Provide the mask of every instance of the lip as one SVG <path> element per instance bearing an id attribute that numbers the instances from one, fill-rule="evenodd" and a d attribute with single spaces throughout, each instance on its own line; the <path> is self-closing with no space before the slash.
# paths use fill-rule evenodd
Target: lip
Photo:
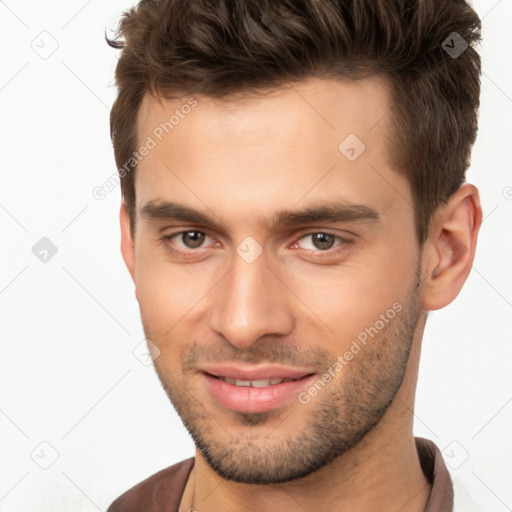
<path id="1" fill-rule="evenodd" d="M 315 375 L 309 371 L 302 369 L 279 366 L 265 366 L 261 365 L 249 367 L 243 367 L 239 365 L 223 365 L 219 366 L 203 367 L 200 373 L 207 388 L 215 400 L 223 407 L 233 411 L 248 413 L 268 412 L 286 404 L 291 399 L 296 396 L 300 390 L 308 385 Z M 278 384 L 261 387 L 255 387 L 239 386 L 225 382 L 218 377 L 232 378 L 241 380 L 286 379 L 295 379 Z"/>
<path id="2" fill-rule="evenodd" d="M 231 378 L 243 380 L 278 379 L 276 378 L 291 379 L 299 379 L 313 373 L 309 368 L 293 368 L 280 365 L 253 365 L 229 364 L 218 365 L 205 365 L 200 368 L 201 372 L 220 377 Z"/>

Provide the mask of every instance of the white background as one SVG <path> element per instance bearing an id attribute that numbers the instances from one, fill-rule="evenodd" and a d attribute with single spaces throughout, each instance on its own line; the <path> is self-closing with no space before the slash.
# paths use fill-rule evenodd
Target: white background
<path id="1" fill-rule="evenodd" d="M 90 192 L 116 172 L 109 134 L 108 114 L 116 93 L 112 83 L 117 53 L 104 42 L 104 31 L 116 28 L 120 13 L 133 4 L 127 0 L 8 1 L 0 3 L 0 156 L 1 160 L 0 209 L 1 234 L 0 269 L 1 352 L 0 357 L 0 511 L 5 512 L 103 511 L 123 491 L 158 470 L 194 454 L 193 444 L 165 395 L 151 366 L 145 367 L 133 353 L 144 338 L 133 286 L 120 255 L 118 222 L 119 186 L 99 202 Z M 484 216 L 474 268 L 462 293 L 452 305 L 432 315 L 426 329 L 417 396 L 415 434 L 432 439 L 442 450 L 455 480 L 462 481 L 487 512 L 512 510 L 512 438 L 511 333 L 512 189 L 512 69 L 510 64 L 512 1 L 478 0 L 473 4 L 483 21 L 483 72 L 479 133 L 467 179 L 480 187 Z M 41 237 L 48 237 L 59 251 L 44 264 L 31 251 Z"/>

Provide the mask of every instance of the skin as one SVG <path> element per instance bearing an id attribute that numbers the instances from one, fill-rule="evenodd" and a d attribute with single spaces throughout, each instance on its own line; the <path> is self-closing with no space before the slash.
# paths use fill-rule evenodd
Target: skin
<path id="1" fill-rule="evenodd" d="M 414 225 L 411 191 L 407 180 L 386 157 L 389 140 L 389 101 L 385 82 L 375 77 L 355 82 L 312 79 L 257 96 L 217 99 L 197 96 L 198 105 L 140 162 L 136 174 L 136 229 L 131 234 L 128 212 L 123 202 L 120 212 L 122 255 L 135 284 L 145 335 L 160 351 L 154 362 L 160 380 L 199 448 L 179 510 L 266 510 L 423 511 L 431 489 L 420 468 L 411 429 L 422 334 L 427 312 L 444 307 L 457 296 L 471 269 L 482 216 L 477 188 L 465 183 L 433 216 L 428 240 L 420 249 Z M 240 413 L 221 406 L 210 394 L 198 369 L 205 362 L 274 362 L 309 368 L 319 379 L 365 328 L 372 326 L 396 303 L 402 308 L 335 376 L 329 384 L 306 404 L 294 398 L 268 413 Z M 309 222 L 289 227 L 271 224 L 278 212 L 321 206 L 329 202 L 362 205 L 377 213 L 377 219 Z M 140 143 L 188 99 L 160 100 L 146 94 L 138 114 L 138 130 Z M 141 210 L 150 202 L 172 201 L 210 214 L 213 224 L 143 215 Z M 349 161 L 337 147 L 352 132 L 367 146 L 355 161 Z M 248 235 L 255 239 L 263 251 L 250 264 L 235 251 Z M 328 233 L 332 247 L 314 243 L 313 233 Z"/>

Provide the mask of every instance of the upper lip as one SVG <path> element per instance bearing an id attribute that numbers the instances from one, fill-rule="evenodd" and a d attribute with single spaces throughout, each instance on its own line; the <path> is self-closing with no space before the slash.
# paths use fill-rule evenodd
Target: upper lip
<path id="1" fill-rule="evenodd" d="M 249 365 L 231 364 L 230 363 L 217 365 L 203 365 L 199 370 L 203 372 L 217 377 L 251 381 L 255 380 L 274 379 L 298 379 L 315 373 L 310 370 L 302 368 L 296 368 L 279 365 L 270 365 L 266 364 L 254 365 Z"/>

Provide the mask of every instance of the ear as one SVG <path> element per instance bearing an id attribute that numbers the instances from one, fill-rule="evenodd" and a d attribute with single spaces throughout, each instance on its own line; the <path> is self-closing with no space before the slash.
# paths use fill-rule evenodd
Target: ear
<path id="1" fill-rule="evenodd" d="M 456 298 L 463 286 L 471 270 L 476 248 L 478 232 L 482 222 L 482 213 L 478 191 L 475 186 L 465 183 L 451 196 L 446 204 L 440 207 L 433 217 L 428 238 L 425 243 L 423 254 L 425 263 L 424 267 L 422 293 L 422 302 L 424 310 L 436 310 L 446 306 Z"/>
<path id="2" fill-rule="evenodd" d="M 135 249 L 130 228 L 130 219 L 128 209 L 124 200 L 121 202 L 120 213 L 121 243 L 121 253 L 126 266 L 135 284 Z"/>

